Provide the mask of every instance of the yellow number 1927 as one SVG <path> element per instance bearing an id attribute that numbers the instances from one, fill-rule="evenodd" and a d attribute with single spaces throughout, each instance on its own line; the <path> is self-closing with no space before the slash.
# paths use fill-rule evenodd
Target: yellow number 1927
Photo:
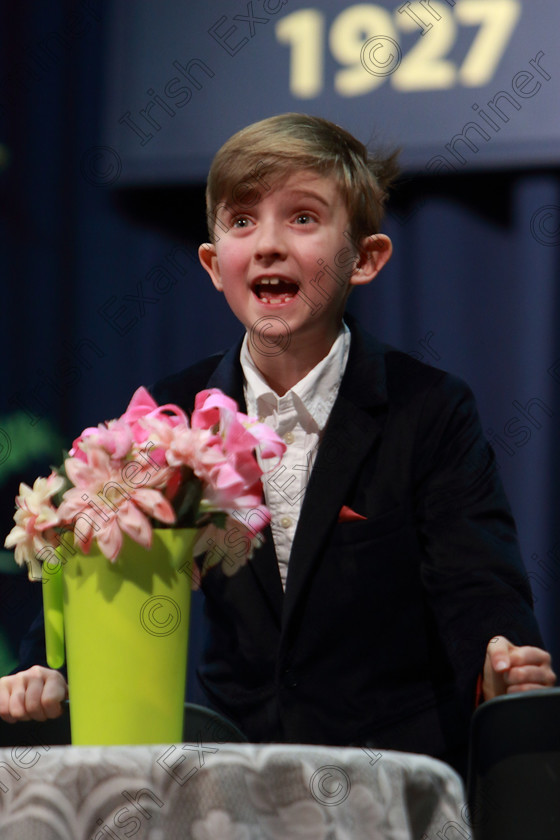
<path id="1" fill-rule="evenodd" d="M 340 96 L 351 97 L 366 94 L 389 80 L 394 88 L 401 91 L 449 90 L 458 84 L 467 87 L 482 87 L 491 81 L 521 16 L 521 0 L 417 0 L 417 2 L 403 2 L 392 14 L 381 5 L 364 3 L 349 6 L 336 16 L 328 31 L 328 45 L 331 55 L 342 66 L 334 73 L 334 89 Z M 290 91 L 296 98 L 313 99 L 321 93 L 325 85 L 324 59 L 326 40 L 325 14 L 318 9 L 306 8 L 289 14 L 276 22 L 276 37 L 280 43 L 290 48 Z M 458 38 L 460 26 L 478 27 L 460 66 L 448 58 Z M 399 42 L 399 32 L 418 32 L 418 39 L 404 55 Z"/>

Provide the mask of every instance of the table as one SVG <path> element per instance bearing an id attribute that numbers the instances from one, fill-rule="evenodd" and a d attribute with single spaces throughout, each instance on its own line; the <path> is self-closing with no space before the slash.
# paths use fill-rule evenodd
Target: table
<path id="1" fill-rule="evenodd" d="M 471 837 L 466 817 L 465 796 L 460 778 L 449 766 L 425 756 L 369 749 L 286 745 L 225 744 L 200 738 L 198 743 L 115 747 L 17 747 L 0 749 L 0 835 L 3 840 L 119 840 L 132 837 L 142 840 L 303 840 L 437 840 L 444 836 Z"/>

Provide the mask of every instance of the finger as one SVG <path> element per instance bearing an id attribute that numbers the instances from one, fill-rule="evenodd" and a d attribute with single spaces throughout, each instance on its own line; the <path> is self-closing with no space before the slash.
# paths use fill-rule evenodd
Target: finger
<path id="1" fill-rule="evenodd" d="M 551 668 L 547 666 L 523 666 L 521 667 L 512 667 L 506 676 L 506 684 L 513 685 L 527 683 L 539 684 L 545 686 L 553 686 L 555 682 L 555 675 Z"/>
<path id="2" fill-rule="evenodd" d="M 8 716 L 11 722 L 30 719 L 26 707 L 26 691 L 23 685 L 19 684 L 13 688 L 10 695 L 8 712 Z"/>
<path id="3" fill-rule="evenodd" d="M 41 699 L 45 683 L 44 677 L 33 677 L 28 680 L 26 689 L 23 696 L 24 716 L 19 719 L 43 721 L 47 719 L 43 708 Z"/>
<path id="4" fill-rule="evenodd" d="M 2 678 L 0 681 L 0 717 L 7 721 L 9 714 L 9 704 L 10 696 L 9 683 L 7 682 L 7 678 Z"/>
<path id="5" fill-rule="evenodd" d="M 6 676 L 0 680 L 0 715 L 6 722 L 13 723 L 25 715 L 25 705 L 24 700 L 26 680 L 19 672 L 18 674 Z"/>
<path id="6" fill-rule="evenodd" d="M 490 641 L 487 647 L 487 653 L 493 670 L 498 673 L 506 672 L 510 665 L 510 650 L 513 646 L 504 636 L 497 636 Z"/>
<path id="7" fill-rule="evenodd" d="M 513 649 L 510 654 L 512 665 L 551 665 L 551 657 L 548 652 L 540 648 L 532 646 L 521 646 Z"/>
<path id="8" fill-rule="evenodd" d="M 9 708 L 9 696 L 8 698 L 8 702 L 4 710 L 0 712 L 0 718 L 8 723 L 15 723 L 17 719 L 13 717 L 10 713 Z"/>
<path id="9" fill-rule="evenodd" d="M 41 700 L 42 710 L 47 718 L 55 718 L 61 715 L 63 711 L 62 702 L 67 698 L 67 686 L 63 677 L 55 671 L 47 680 L 43 689 Z"/>

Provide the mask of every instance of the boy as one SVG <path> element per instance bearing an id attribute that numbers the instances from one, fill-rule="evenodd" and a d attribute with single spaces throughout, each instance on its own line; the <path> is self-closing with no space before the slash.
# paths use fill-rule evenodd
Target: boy
<path id="1" fill-rule="evenodd" d="M 200 261 L 246 330 L 244 340 L 224 355 L 214 356 L 158 384 L 152 391 L 158 402 L 175 402 L 190 410 L 199 389 L 218 387 L 277 429 L 289 447 L 280 464 L 264 464 L 263 491 L 272 515 L 271 531 L 251 562 L 231 577 L 216 565 L 203 580 L 208 637 L 199 676 L 212 704 L 235 721 L 251 740 L 364 745 L 429 753 L 464 770 L 469 720 L 477 699 L 554 684 L 555 678 L 531 609 L 531 597 L 516 542 L 515 527 L 498 478 L 491 449 L 482 436 L 472 394 L 462 382 L 374 340 L 343 314 L 351 287 L 371 282 L 391 256 L 391 241 L 379 231 L 387 187 L 395 173 L 394 156 L 369 162 L 366 148 L 345 131 L 323 119 L 288 113 L 255 124 L 234 135 L 215 156 L 206 189 L 211 242 L 200 247 Z M 61 677 L 39 667 L 0 681 L 0 715 L 9 719 L 57 714 L 66 687 Z M 225 559 L 235 543 L 227 537 L 221 549 Z"/>

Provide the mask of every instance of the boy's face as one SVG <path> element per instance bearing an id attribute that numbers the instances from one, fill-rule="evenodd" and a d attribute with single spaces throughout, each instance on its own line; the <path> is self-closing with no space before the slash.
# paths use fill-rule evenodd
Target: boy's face
<path id="1" fill-rule="evenodd" d="M 346 208 L 334 178 L 306 171 L 294 173 L 262 194 L 260 200 L 246 212 L 223 206 L 218 215 L 220 225 L 216 244 L 202 244 L 199 253 L 201 262 L 210 275 L 216 288 L 224 293 L 232 311 L 248 330 L 266 326 L 266 340 L 273 343 L 276 333 L 279 342 L 287 342 L 297 353 L 313 347 L 313 353 L 328 352 L 339 330 L 347 297 L 352 286 L 368 282 L 376 275 L 391 253 L 390 239 L 382 235 L 368 237 L 358 251 L 347 235 L 350 226 Z"/>

